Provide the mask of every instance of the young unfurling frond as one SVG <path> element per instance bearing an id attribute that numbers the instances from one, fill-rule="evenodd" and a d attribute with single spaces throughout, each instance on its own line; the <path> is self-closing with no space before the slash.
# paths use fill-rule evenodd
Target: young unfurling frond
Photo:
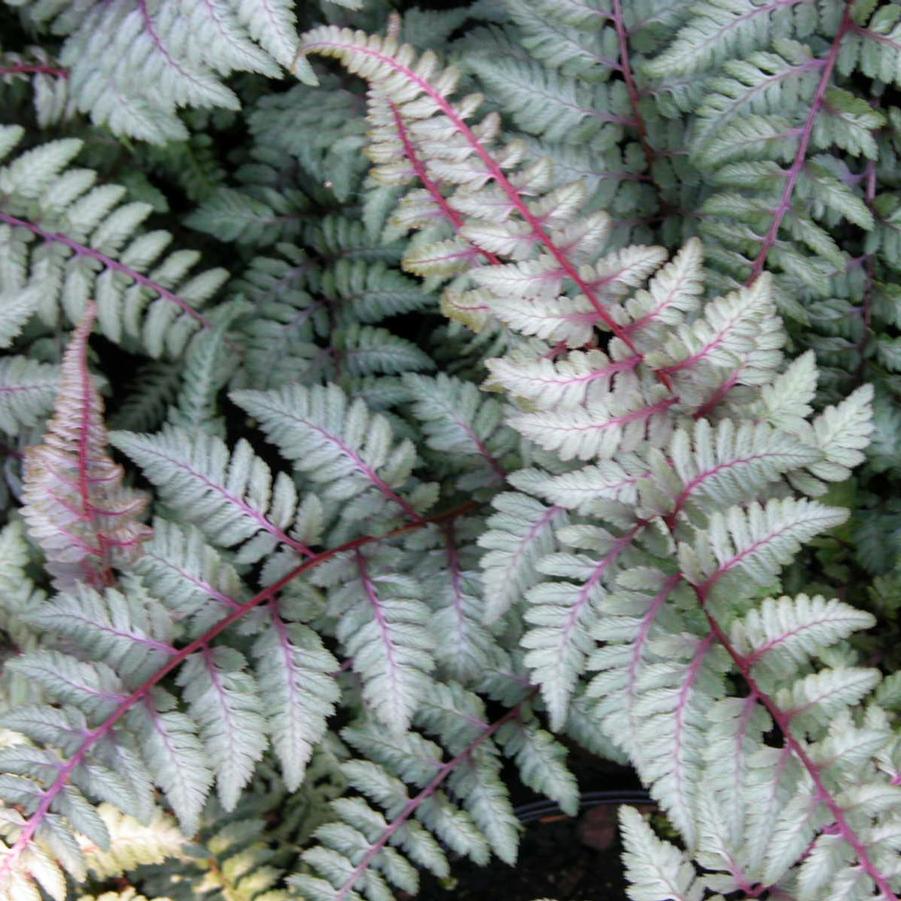
<path id="1" fill-rule="evenodd" d="M 61 586 L 81 581 L 94 585 L 109 584 L 113 570 L 136 558 L 149 531 L 139 521 L 148 499 L 123 485 L 123 470 L 109 456 L 102 400 L 87 365 L 88 339 L 96 316 L 92 305 L 70 340 L 60 371 L 60 385 L 53 416 L 42 443 L 27 450 L 22 512 L 31 535 L 44 551 L 50 569 Z"/>

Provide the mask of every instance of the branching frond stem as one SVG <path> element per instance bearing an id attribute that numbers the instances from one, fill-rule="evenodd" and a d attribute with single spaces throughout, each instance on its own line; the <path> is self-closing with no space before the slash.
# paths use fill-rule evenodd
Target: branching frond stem
<path id="1" fill-rule="evenodd" d="M 380 536 L 363 536 L 317 554 L 295 567 L 286 574 L 242 604 L 234 603 L 232 611 L 194 640 L 171 655 L 167 661 L 119 704 L 114 711 L 97 726 L 87 731 L 81 744 L 67 761 L 61 765 L 55 780 L 44 792 L 40 802 L 25 824 L 13 845 L 0 863 L 0 878 L 7 876 L 24 850 L 28 847 L 49 812 L 55 800 L 67 786 L 74 772 L 98 742 L 110 734 L 113 729 L 134 706 L 147 698 L 152 689 L 193 654 L 204 650 L 215 638 L 258 606 L 271 600 L 295 579 L 340 554 L 354 552 L 366 545 L 394 538 L 433 524 L 442 524 L 473 511 L 478 505 L 472 500 L 450 510 L 406 524 Z"/>
<path id="2" fill-rule="evenodd" d="M 816 119 L 825 104 L 825 98 L 837 62 L 843 39 L 852 30 L 853 22 L 851 15 L 854 0 L 846 0 L 843 16 L 823 66 L 821 75 L 805 122 L 800 132 L 799 144 L 792 163 L 787 173 L 779 203 L 773 212 L 773 218 L 769 228 L 763 238 L 761 246 L 746 283 L 749 286 L 754 283 L 763 271 L 769 254 L 777 240 L 779 230 L 787 214 L 791 208 L 793 195 L 802 170 L 804 166 Z"/>
<path id="3" fill-rule="evenodd" d="M 65 234 L 49 231 L 36 224 L 0 210 L 0 221 L 14 227 L 27 229 L 44 241 L 60 244 L 70 249 L 78 256 L 95 260 L 108 269 L 123 274 L 137 284 L 154 292 L 162 298 L 178 306 L 183 312 L 195 320 L 205 329 L 212 329 L 212 323 L 206 317 L 191 306 L 186 300 L 156 281 L 94 248 L 76 241 Z"/>
<path id="4" fill-rule="evenodd" d="M 462 763 L 482 744 L 496 733 L 504 725 L 518 717 L 524 704 L 537 693 L 537 689 L 533 689 L 526 698 L 509 710 L 502 716 L 490 724 L 457 755 L 443 764 L 423 789 L 406 803 L 398 815 L 392 820 L 368 849 L 349 877 L 337 892 L 334 901 L 344 901 L 353 889 L 355 883 L 390 839 L 417 810 L 423 802 L 436 792 L 457 767 Z"/>
<path id="5" fill-rule="evenodd" d="M 69 78 L 69 71 L 65 68 L 42 64 L 19 63 L 11 66 L 0 66 L 0 77 L 19 74 L 45 74 L 64 79 Z"/>

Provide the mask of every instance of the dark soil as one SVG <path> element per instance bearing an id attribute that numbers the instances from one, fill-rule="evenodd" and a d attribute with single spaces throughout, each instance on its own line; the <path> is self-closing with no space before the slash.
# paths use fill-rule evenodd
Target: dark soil
<path id="1" fill-rule="evenodd" d="M 641 788 L 634 771 L 598 757 L 577 746 L 570 746 L 567 763 L 583 792 L 583 805 L 577 817 L 568 817 L 557 811 L 541 816 L 526 813 L 528 807 L 538 801 L 547 801 L 520 784 L 514 767 L 508 767 L 505 776 L 517 814 L 524 821 L 517 863 L 512 868 L 493 858 L 487 867 L 480 867 L 466 860 L 451 860 L 451 878 L 446 885 L 429 874 L 421 872 L 420 889 L 414 901 L 538 901 L 545 898 L 554 901 L 626 901 L 625 885 L 617 825 L 618 806 L 614 803 L 600 803 L 591 794 L 627 795 Z M 649 814 L 655 809 L 634 798 L 630 801 Z"/>
<path id="2" fill-rule="evenodd" d="M 545 898 L 561 901 L 622 901 L 626 898 L 619 843 L 616 839 L 604 851 L 589 845 L 587 841 L 597 845 L 597 812 L 607 813 L 612 823 L 616 808 L 596 808 L 577 819 L 565 817 L 551 817 L 527 824 L 522 837 L 517 865 L 512 868 L 496 861 L 483 868 L 467 862 L 459 862 L 452 866 L 453 874 L 451 885 L 443 885 L 433 877 L 423 876 L 417 901 L 534 901 Z"/>

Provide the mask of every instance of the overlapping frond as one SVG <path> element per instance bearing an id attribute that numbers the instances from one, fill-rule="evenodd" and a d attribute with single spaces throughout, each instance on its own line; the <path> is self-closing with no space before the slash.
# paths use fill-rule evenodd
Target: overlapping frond
<path id="1" fill-rule="evenodd" d="M 376 719 L 395 732 L 401 733 L 408 727 L 423 696 L 430 688 L 436 638 L 429 627 L 430 612 L 423 599 L 423 588 L 413 578 L 391 572 L 389 560 L 369 559 L 364 551 L 358 550 L 344 558 L 338 558 L 318 570 L 313 578 L 317 583 L 330 588 L 327 612 L 337 623 L 335 633 L 353 669 L 363 679 L 363 701 Z"/>
<path id="2" fill-rule="evenodd" d="M 468 489 L 484 483 L 495 484 L 504 479 L 507 474 L 500 459 L 513 448 L 512 434 L 503 425 L 500 405 L 492 399 L 480 395 L 477 387 L 470 383 L 441 374 L 434 378 L 411 375 L 404 376 L 404 384 L 414 400 L 413 414 L 422 422 L 428 446 L 440 455 L 463 456 L 468 471 L 458 482 L 461 488 Z M 481 460 L 483 473 L 473 473 L 468 460 L 475 456 Z"/>
<path id="3" fill-rule="evenodd" d="M 171 616 L 165 606 L 132 577 L 117 589 L 94 590 L 83 587 L 37 606 L 27 616 L 80 658 L 58 649 L 35 650 L 17 659 L 14 669 L 40 686 L 47 702 L 6 712 L 3 725 L 29 741 L 5 749 L 3 799 L 19 806 L 4 818 L 4 835 L 11 840 L 0 861 L 0 880 L 11 897 L 18 897 L 32 878 L 57 897 L 63 869 L 82 879 L 87 864 L 74 836 L 82 833 L 104 849 L 109 843 L 108 832 L 88 798 L 109 802 L 127 814 L 143 819 L 151 814 L 154 783 L 162 789 L 187 835 L 194 833 L 205 801 L 215 779 L 222 804 L 232 809 L 267 744 L 270 729 L 277 753 L 285 759 L 286 779 L 297 785 L 338 695 L 331 675 L 338 666 L 313 632 L 303 626 L 289 608 L 270 605 L 270 617 L 255 622 L 254 667 L 237 649 L 209 644 L 230 620 L 222 617 L 200 639 L 181 647 L 174 642 Z M 181 710 L 177 697 L 158 683 L 177 667 L 187 706 Z M 258 600 L 271 599 L 275 591 L 267 591 Z"/>
<path id="4" fill-rule="evenodd" d="M 316 512 L 299 505 L 296 486 L 288 474 L 278 473 L 274 478 L 268 466 L 254 452 L 246 440 L 240 439 L 231 451 L 221 439 L 211 435 L 169 427 L 155 436 L 114 431 L 111 442 L 138 464 L 169 506 L 186 521 L 198 525 L 214 543 L 226 548 L 243 545 L 239 557 L 241 562 L 255 562 L 282 544 L 301 553 L 309 553 L 302 536 L 316 532 L 317 525 L 309 522 Z"/>
<path id="5" fill-rule="evenodd" d="M 256 419 L 267 436 L 296 468 L 313 482 L 325 497 L 347 501 L 341 515 L 350 520 L 387 511 L 395 515 L 399 512 L 414 519 L 422 518 L 418 508 L 432 504 L 433 496 L 430 485 L 413 483 L 411 476 L 417 454 L 410 440 L 395 442 L 388 419 L 378 414 L 372 414 L 360 398 L 351 402 L 336 385 L 307 387 L 292 384 L 276 392 L 239 391 L 232 393 L 232 399 Z"/>
<path id="6" fill-rule="evenodd" d="M 784 475 L 814 490 L 817 472 L 841 480 L 840 466 L 830 471 L 827 443 L 816 438 L 817 425 L 798 426 L 810 413 L 806 401 L 785 412 L 773 405 L 774 428 L 746 421 L 754 398 L 781 373 L 784 336 L 768 278 L 759 278 L 735 293 L 700 304 L 699 252 L 692 244 L 637 302 L 617 303 L 663 262 L 656 250 L 637 248 L 599 257 L 606 231 L 603 217 L 568 223 L 586 197 L 580 187 L 552 188 L 539 164 L 520 172 L 518 144 L 498 145 L 492 119 L 467 125 L 480 99 L 447 100 L 457 80 L 454 72 L 393 42 L 337 29 L 323 29 L 304 36 L 303 50 L 335 56 L 371 83 L 375 173 L 395 185 L 416 178 L 424 190 L 407 194 L 399 213 L 406 226 L 435 231 L 428 218 L 443 220 L 451 237 L 429 245 L 424 236 L 406 262 L 413 271 L 439 281 L 457 276 L 444 298 L 444 310 L 479 329 L 494 315 L 527 338 L 540 337 L 535 362 L 519 370 L 516 355 L 493 365 L 503 385 L 532 407 L 510 419 L 523 434 L 560 459 L 614 459 L 587 471 L 601 483 L 591 499 L 616 532 L 592 524 L 560 526 L 553 531 L 570 553 L 546 553 L 529 567 L 540 583 L 527 593 L 525 658 L 557 729 L 565 721 L 567 704 L 592 648 L 584 633 L 593 628 L 609 644 L 591 664 L 604 672 L 596 693 L 613 690 L 604 710 L 607 724 L 627 725 L 628 749 L 644 778 L 692 847 L 714 833 L 702 825 L 708 737 L 718 728 L 709 712 L 728 700 L 725 674 L 734 665 L 752 690 L 744 715 L 764 709 L 738 743 L 761 741 L 767 715 L 784 731 L 792 779 L 821 779 L 820 769 L 790 730 L 796 711 L 821 704 L 824 715 L 860 701 L 874 686 L 873 674 L 838 670 L 803 677 L 787 695 L 767 696 L 746 658 L 732 646 L 718 618 L 754 596 L 754 584 L 770 587 L 804 541 L 843 522 L 846 513 L 803 498 L 778 496 Z M 569 390 L 571 408 L 560 410 L 561 390 L 543 409 L 542 394 L 528 383 L 564 378 L 574 371 L 556 362 L 562 348 L 587 345 L 597 328 L 611 332 L 612 355 L 597 362 L 636 358 L 626 371 L 597 379 L 594 391 Z M 566 468 L 542 475 L 539 468 L 512 478 L 515 484 L 556 501 L 565 499 Z M 888 880 L 852 826 L 839 828 L 868 878 L 885 887 Z M 737 48 L 757 39 L 733 6 L 722 14 Z M 833 418 L 858 436 L 867 426 L 852 426 L 860 396 L 841 415 L 829 414 L 818 425 L 825 435 Z M 711 65 L 693 44 L 711 35 L 702 29 L 682 38 L 695 57 L 689 68 Z M 821 797 L 827 809 L 844 824 L 842 803 L 828 792 Z M 832 122 L 829 139 L 848 147 L 851 134 Z M 790 869 L 805 849 L 793 841 L 782 862 Z M 678 516 L 690 501 L 701 518 L 691 527 Z M 811 117 L 800 138 L 804 151 L 815 126 Z M 757 261 L 765 260 L 776 239 L 774 230 Z M 769 30 L 774 20 L 762 11 L 757 25 Z M 734 872 L 736 883 L 725 890 L 753 887 Z M 837 439 L 836 456 L 854 451 Z M 602 617 L 605 606 L 619 614 L 610 622 Z M 839 97 L 833 117 L 844 122 Z M 579 509 L 581 497 L 573 490 L 571 507 Z M 821 67 L 831 75 L 833 54 Z M 647 462 L 629 458 L 641 450 Z M 496 565 L 489 554 L 486 575 Z M 548 508 L 536 505 L 539 520 Z"/>
<path id="7" fill-rule="evenodd" d="M 567 522 L 564 509 L 555 505 L 547 505 L 521 494 L 504 493 L 492 502 L 497 512 L 488 519 L 486 532 L 479 538 L 479 545 L 489 552 L 482 559 L 483 578 L 486 603 L 485 618 L 488 623 L 499 618 L 539 580 L 537 563 L 555 547 L 554 524 Z"/>
<path id="8" fill-rule="evenodd" d="M 485 864 L 491 852 L 510 864 L 515 858 L 517 824 L 499 781 L 502 753 L 513 758 L 527 784 L 536 784 L 568 808 L 574 803 L 574 783 L 563 762 L 564 750 L 551 736 L 536 727 L 526 705 L 521 704 L 491 723 L 478 699 L 451 683 L 437 690 L 423 708 L 416 729 L 401 737 L 387 736 L 366 725 L 349 727 L 341 732 L 345 740 L 367 758 L 349 760 L 342 768 L 355 795 L 332 803 L 338 819 L 316 831 L 320 844 L 302 855 L 315 874 L 293 876 L 291 882 L 308 897 L 318 899 L 390 897 L 393 889 L 416 892 L 418 885 L 417 866 L 443 878 L 449 871 L 446 849 Z"/>
<path id="9" fill-rule="evenodd" d="M 280 66 L 289 65 L 297 48 L 296 15 L 290 3 L 259 3 L 254 0 L 238 0 L 211 4 L 191 3 L 176 8 L 167 4 L 118 2 L 108 7 L 71 10 L 31 3 L 18 3 L 32 28 L 65 34 L 59 61 L 65 67 L 71 104 L 98 124 L 107 126 L 115 133 L 157 143 L 184 140 L 189 135 L 177 112 L 182 107 L 238 109 L 239 97 L 221 79 L 235 71 L 277 76 Z M 185 42 L 184 34 L 192 33 L 194 40 Z"/>
<path id="10" fill-rule="evenodd" d="M 6 261 L 0 272 L 0 292 L 6 299 L 0 335 L 7 343 L 33 318 L 47 327 L 55 327 L 63 318 L 80 322 L 90 299 L 96 301 L 98 328 L 110 340 L 140 347 L 151 356 L 179 355 L 193 333 L 211 323 L 198 309 L 220 288 L 228 274 L 221 268 L 191 273 L 201 256 L 196 251 L 180 250 L 165 252 L 173 237 L 167 231 L 141 229 L 153 208 L 146 202 L 126 200 L 126 189 L 116 184 L 97 184 L 97 174 L 90 169 L 69 166 L 82 148 L 81 140 L 65 138 L 38 145 L 0 167 L 0 188 L 4 197 L 0 211 L 0 248 Z M 5 126 L 4 156 L 22 136 L 21 129 Z"/>
<path id="11" fill-rule="evenodd" d="M 526 306 L 536 294 L 552 305 L 566 282 L 576 291 L 576 308 L 583 321 L 580 330 L 568 337 L 575 347 L 589 339 L 592 323 L 598 321 L 618 335 L 621 330 L 601 303 L 601 298 L 622 296 L 662 261 L 659 248 L 637 248 L 600 256 L 608 231 L 604 214 L 589 216 L 583 223 L 572 222 L 588 198 L 580 183 L 553 187 L 550 167 L 541 162 L 523 166 L 525 147 L 516 141 L 505 145 L 498 142 L 498 121 L 493 114 L 470 126 L 482 98 L 474 93 L 455 104 L 448 99 L 460 77 L 454 68 L 443 69 L 431 51 L 418 58 L 412 47 L 347 29 L 323 28 L 304 34 L 300 50 L 305 56 L 314 53 L 338 57 L 353 72 L 365 76 L 377 90 L 370 94 L 369 116 L 373 131 L 370 154 L 375 163 L 374 176 L 389 184 L 408 185 L 415 177 L 425 189 L 407 193 L 396 215 L 404 230 L 425 229 L 422 241 L 414 242 L 405 260 L 408 270 L 443 282 L 452 275 L 474 271 L 475 287 L 454 286 L 444 297 L 444 307 L 465 321 L 485 322 L 485 311 L 475 315 L 465 311 L 474 305 L 503 317 L 507 309 L 492 290 L 486 298 L 479 277 L 487 262 L 504 274 L 489 274 L 494 284 L 499 277 Z M 432 227 L 437 219 L 457 235 L 446 238 Z M 511 256 L 515 262 L 502 264 L 497 255 Z"/>

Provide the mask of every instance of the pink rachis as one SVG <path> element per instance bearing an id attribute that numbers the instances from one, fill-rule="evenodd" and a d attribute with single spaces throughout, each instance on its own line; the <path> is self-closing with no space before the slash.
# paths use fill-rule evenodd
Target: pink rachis
<path id="1" fill-rule="evenodd" d="M 170 656 L 169 660 L 124 699 L 115 698 L 119 703 L 115 710 L 97 726 L 86 731 L 82 742 L 70 758 L 61 766 L 55 779 L 44 792 L 34 813 L 30 815 L 15 842 L 0 862 L 0 879 L 10 874 L 15 863 L 34 838 L 56 799 L 69 783 L 73 773 L 99 741 L 109 735 L 122 718 L 139 702 L 148 701 L 151 690 L 182 664 L 191 655 L 208 647 L 215 638 L 258 606 L 274 598 L 297 577 L 340 554 L 356 551 L 363 546 L 402 535 L 433 523 L 440 524 L 472 511 L 476 506 L 472 501 L 451 510 L 413 522 L 380 536 L 362 536 L 338 547 L 323 551 L 300 564 L 274 583 L 243 603 L 229 599 L 233 609 L 229 614 L 209 628 L 199 637 Z"/>
<path id="2" fill-rule="evenodd" d="M 162 298 L 175 304 L 186 314 L 195 320 L 205 329 L 212 328 L 212 323 L 185 300 L 166 287 L 98 250 L 78 242 L 59 232 L 51 232 L 33 223 L 4 212 L 0 209 L 0 221 L 14 227 L 25 228 L 45 241 L 62 244 L 70 249 L 78 256 L 94 259 L 110 270 L 123 274 L 136 283 L 155 292 Z"/>
<path id="3" fill-rule="evenodd" d="M 752 285 L 763 271 L 768 255 L 777 240 L 778 232 L 785 217 L 791 208 L 793 194 L 805 162 L 816 119 L 824 105 L 826 92 L 829 86 L 843 40 L 854 24 L 850 14 L 854 0 L 846 0 L 844 14 L 824 64 L 821 76 L 806 120 L 800 134 L 799 144 L 793 161 L 787 173 L 783 190 L 779 203 L 775 210 L 770 227 L 763 238 L 760 250 L 753 264 L 746 284 Z"/>

